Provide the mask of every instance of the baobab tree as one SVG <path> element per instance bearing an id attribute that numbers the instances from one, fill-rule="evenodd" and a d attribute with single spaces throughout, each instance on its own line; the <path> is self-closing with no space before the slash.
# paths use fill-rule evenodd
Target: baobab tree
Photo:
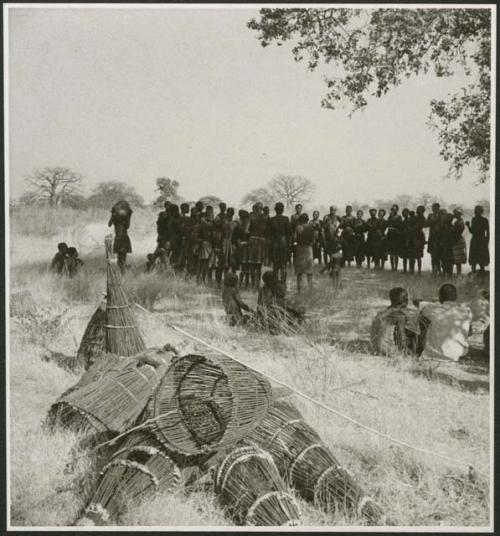
<path id="1" fill-rule="evenodd" d="M 294 176 L 279 174 L 268 183 L 268 188 L 272 193 L 274 198 L 282 201 L 288 210 L 297 203 L 304 203 L 310 200 L 310 197 L 316 186 L 308 179 L 301 176 Z"/>
<path id="2" fill-rule="evenodd" d="M 43 170 L 35 169 L 32 174 L 26 177 L 28 184 L 27 193 L 32 202 L 47 202 L 50 207 L 57 207 L 64 204 L 70 204 L 75 198 L 80 196 L 80 186 L 83 179 L 82 175 L 64 167 L 45 167 Z"/>

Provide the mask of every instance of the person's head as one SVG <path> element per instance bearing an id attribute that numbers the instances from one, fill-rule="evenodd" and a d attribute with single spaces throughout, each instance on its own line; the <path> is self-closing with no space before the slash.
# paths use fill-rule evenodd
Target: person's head
<path id="1" fill-rule="evenodd" d="M 179 206 L 176 204 L 171 204 L 169 211 L 172 216 L 178 216 L 179 214 Z"/>
<path id="2" fill-rule="evenodd" d="M 263 215 L 264 213 L 267 217 L 270 213 L 270 210 L 269 206 L 264 206 L 263 209 Z"/>
<path id="3" fill-rule="evenodd" d="M 211 205 L 207 205 L 205 208 L 205 212 L 207 219 L 209 219 L 213 218 L 213 214 L 214 214 L 213 208 Z"/>
<path id="4" fill-rule="evenodd" d="M 222 202 L 220 203 L 219 204 L 219 209 L 222 214 L 226 213 L 227 207 L 226 203 Z"/>
<path id="5" fill-rule="evenodd" d="M 453 211 L 453 216 L 456 218 L 461 218 L 463 215 L 463 211 L 459 208 L 455 208 Z"/>
<path id="6" fill-rule="evenodd" d="M 483 206 L 479 205 L 477 205 L 476 207 L 475 205 L 474 212 L 475 216 L 482 216 L 484 210 Z"/>
<path id="7" fill-rule="evenodd" d="M 417 207 L 416 212 L 417 215 L 423 215 L 425 212 L 425 207 L 421 205 Z"/>
<path id="8" fill-rule="evenodd" d="M 382 208 L 380 209 L 379 209 L 378 213 L 378 217 L 380 218 L 384 218 L 386 214 L 386 210 Z"/>
<path id="9" fill-rule="evenodd" d="M 225 273 L 224 278 L 224 286 L 227 287 L 236 287 L 238 282 L 238 276 L 234 273 L 230 271 L 229 271 Z"/>
<path id="10" fill-rule="evenodd" d="M 235 209 L 232 207 L 228 207 L 226 213 L 230 220 L 231 219 L 233 218 L 235 213 Z"/>
<path id="11" fill-rule="evenodd" d="M 295 206 L 295 210 L 296 214 L 300 215 L 302 212 L 303 207 L 302 204 L 296 204 Z"/>
<path id="12" fill-rule="evenodd" d="M 395 287 L 390 290 L 389 295 L 390 302 L 392 307 L 406 307 L 408 304 L 408 295 L 407 290 L 402 287 Z"/>
<path id="13" fill-rule="evenodd" d="M 357 217 L 361 219 L 363 217 L 364 213 L 360 208 L 356 213 Z"/>
<path id="14" fill-rule="evenodd" d="M 307 224 L 309 220 L 307 213 L 301 213 L 298 219 L 298 223 L 301 224 Z"/>
<path id="15" fill-rule="evenodd" d="M 199 201 L 195 203 L 195 208 L 197 212 L 203 212 L 204 206 L 204 205 L 202 201 Z"/>
<path id="16" fill-rule="evenodd" d="M 63 254 L 69 253 L 68 252 L 68 245 L 64 242 L 62 242 L 57 245 L 57 247 L 59 252 Z"/>
<path id="17" fill-rule="evenodd" d="M 284 283 L 280 282 L 276 282 L 274 286 L 274 290 L 275 294 L 278 298 L 285 298 L 286 294 L 286 286 Z"/>
<path id="18" fill-rule="evenodd" d="M 277 202 L 274 207 L 276 214 L 281 215 L 283 214 L 284 210 L 284 204 L 281 202 Z"/>
<path id="19" fill-rule="evenodd" d="M 440 204 L 438 203 L 433 203 L 432 206 L 432 211 L 435 215 L 436 214 L 440 211 Z"/>
<path id="20" fill-rule="evenodd" d="M 78 256 L 78 252 L 76 248 L 74 247 L 69 247 L 68 250 L 68 255 L 73 258 L 77 258 Z"/>
<path id="21" fill-rule="evenodd" d="M 335 215 L 336 213 L 336 207 L 334 206 L 330 206 L 329 208 L 329 212 L 331 215 Z"/>
<path id="22" fill-rule="evenodd" d="M 318 210 L 314 210 L 313 213 L 313 218 L 314 220 L 318 220 L 320 215 L 320 214 Z"/>
<path id="23" fill-rule="evenodd" d="M 373 208 L 369 210 L 369 215 L 370 213 L 371 218 L 375 218 L 377 214 L 377 210 L 374 208 Z"/>
<path id="24" fill-rule="evenodd" d="M 353 211 L 353 207 L 351 205 L 347 205 L 345 211 L 346 209 L 346 215 L 349 216 L 351 215 Z"/>
<path id="25" fill-rule="evenodd" d="M 238 211 L 238 215 L 241 221 L 246 220 L 249 216 L 249 215 L 248 211 L 244 210 L 245 209 L 241 209 Z"/>
<path id="26" fill-rule="evenodd" d="M 399 206 L 397 204 L 393 204 L 390 210 L 391 214 L 395 215 L 397 214 L 399 210 Z"/>
<path id="27" fill-rule="evenodd" d="M 411 218 L 415 218 L 416 214 L 415 211 L 411 210 L 409 212 L 409 217 Z"/>
<path id="28" fill-rule="evenodd" d="M 169 202 L 168 200 L 164 202 L 164 207 L 166 211 L 167 212 L 168 212 L 172 204 L 170 200 Z"/>
<path id="29" fill-rule="evenodd" d="M 155 257 L 153 253 L 148 253 L 147 256 L 148 262 L 151 263 L 154 261 Z"/>
<path id="30" fill-rule="evenodd" d="M 192 207 L 190 210 L 190 215 L 193 219 L 195 217 L 198 212 L 195 207 Z"/>
<path id="31" fill-rule="evenodd" d="M 258 214 L 261 213 L 262 213 L 263 208 L 263 204 L 260 202 L 256 202 L 254 206 L 254 212 Z"/>
<path id="32" fill-rule="evenodd" d="M 190 212 L 189 205 L 188 203 L 182 203 L 180 206 L 180 210 L 183 215 L 187 214 Z"/>
<path id="33" fill-rule="evenodd" d="M 441 303 L 449 302 L 453 302 L 457 300 L 457 290 L 454 284 L 448 283 L 444 283 L 439 289 L 438 296 L 440 304 Z"/>
<path id="34" fill-rule="evenodd" d="M 274 285 L 276 281 L 276 276 L 273 270 L 268 270 L 263 273 L 262 278 L 263 282 L 266 286 L 270 287 Z"/>
<path id="35" fill-rule="evenodd" d="M 403 218 L 408 218 L 410 214 L 410 212 L 408 208 L 404 208 L 402 211 L 402 214 Z"/>

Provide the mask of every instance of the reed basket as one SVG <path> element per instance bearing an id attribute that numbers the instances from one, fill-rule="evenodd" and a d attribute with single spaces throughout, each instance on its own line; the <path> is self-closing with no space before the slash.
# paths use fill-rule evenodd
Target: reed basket
<path id="1" fill-rule="evenodd" d="M 246 443 L 258 446 L 271 454 L 280 474 L 288 484 L 298 491 L 302 498 L 329 513 L 356 513 L 366 519 L 369 524 L 385 524 L 385 518 L 381 509 L 372 499 L 367 496 L 348 471 L 342 466 L 323 442 L 315 430 L 305 422 L 299 411 L 291 402 L 282 399 L 277 401 L 261 422 L 245 440 Z"/>
<path id="2" fill-rule="evenodd" d="M 272 402 L 271 387 L 265 378 L 225 356 L 214 354 L 206 357 L 201 355 L 187 355 L 174 360 L 162 380 L 148 407 L 148 417 L 154 419 L 152 426 L 157 437 L 170 449 L 187 456 L 205 454 L 236 443 L 251 431 L 265 416 Z"/>
<path id="3" fill-rule="evenodd" d="M 100 474 L 99 483 L 84 513 L 85 517 L 95 525 L 107 525 L 116 523 L 129 507 L 153 496 L 157 493 L 163 493 L 170 492 L 180 484 L 180 470 L 166 453 L 154 436 L 143 431 L 135 431 L 130 433 L 120 445 L 110 460 L 103 468 Z"/>
<path id="4" fill-rule="evenodd" d="M 145 350 L 146 346 L 138 327 L 133 312 L 121 283 L 121 275 L 117 266 L 116 262 L 108 260 L 107 265 L 107 291 L 106 314 L 105 335 L 105 347 L 107 352 L 123 356 L 133 356 Z"/>
<path id="5" fill-rule="evenodd" d="M 163 364 L 156 367 L 140 363 L 136 358 L 129 361 L 126 365 L 115 372 L 108 372 L 100 379 L 86 384 L 65 394 L 52 406 L 49 417 L 52 423 L 69 428 L 77 432 L 90 433 L 96 433 L 106 431 L 121 433 L 133 426 L 144 409 L 168 366 Z"/>
<path id="6" fill-rule="evenodd" d="M 300 524 L 300 516 L 298 506 L 293 496 L 289 493 L 285 484 L 278 471 L 270 454 L 256 447 L 250 446 L 238 446 L 222 457 L 218 456 L 217 464 L 215 470 L 214 488 L 221 506 L 225 509 L 235 523 L 239 525 L 268 526 L 287 526 Z"/>

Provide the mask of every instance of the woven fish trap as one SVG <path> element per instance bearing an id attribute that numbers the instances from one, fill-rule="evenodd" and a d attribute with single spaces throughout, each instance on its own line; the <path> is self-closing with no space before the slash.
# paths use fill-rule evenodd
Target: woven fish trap
<path id="1" fill-rule="evenodd" d="M 141 431 L 134 431 L 129 434 L 121 444 L 110 460 L 102 469 L 98 485 L 89 504 L 85 510 L 84 515 L 97 525 L 107 525 L 117 521 L 122 514 L 126 512 L 131 505 L 136 504 L 159 493 L 171 492 L 180 484 L 180 470 L 167 454 L 154 436 Z"/>
<path id="2" fill-rule="evenodd" d="M 251 431 L 265 416 L 272 402 L 271 387 L 265 378 L 225 356 L 216 354 L 207 357 L 200 355 L 188 355 L 174 360 L 162 380 L 157 391 L 148 405 L 148 417 L 155 419 L 152 425 L 155 434 L 169 449 L 187 456 L 205 454 L 236 443 Z"/>
<path id="3" fill-rule="evenodd" d="M 77 362 L 86 370 L 106 352 L 105 335 L 105 325 L 107 321 L 107 317 L 105 304 L 100 304 L 92 316 L 85 330 L 77 352 Z"/>
<path id="4" fill-rule="evenodd" d="M 257 428 L 245 439 L 246 443 L 253 444 L 270 452 L 281 475 L 289 485 L 298 491 L 302 498 L 329 513 L 339 512 L 356 513 L 372 524 L 379 524 L 385 520 L 382 510 L 372 499 L 367 496 L 351 475 L 339 462 L 323 442 L 315 430 L 305 422 L 297 408 L 288 400 L 278 400 Z"/>
<path id="5" fill-rule="evenodd" d="M 23 316 L 28 314 L 32 314 L 36 313 L 37 308 L 36 303 L 30 291 L 25 290 L 16 292 L 10 294 L 9 301 L 9 310 L 10 316 Z"/>
<path id="6" fill-rule="evenodd" d="M 231 451 L 222 460 L 218 466 L 215 475 L 214 488 L 221 506 L 225 508 L 235 523 L 241 525 L 269 526 L 300 525 L 300 516 L 298 506 L 292 495 L 288 492 L 285 484 L 278 471 L 270 454 L 256 447 L 250 446 L 240 446 Z"/>
<path id="7" fill-rule="evenodd" d="M 146 346 L 138 327 L 133 312 L 121 283 L 121 276 L 115 262 L 108 261 L 107 266 L 107 293 L 105 335 L 105 347 L 107 352 L 125 356 L 133 356 L 145 350 Z"/>
<path id="8" fill-rule="evenodd" d="M 156 388 L 166 369 L 166 364 L 155 367 L 148 365 L 143 365 L 135 360 L 131 360 L 126 366 L 116 372 L 107 374 L 99 380 L 87 384 L 66 394 L 54 404 L 50 410 L 52 421 L 64 427 L 83 433 L 110 431 L 120 433 L 125 431 L 134 424 L 143 411 Z"/>

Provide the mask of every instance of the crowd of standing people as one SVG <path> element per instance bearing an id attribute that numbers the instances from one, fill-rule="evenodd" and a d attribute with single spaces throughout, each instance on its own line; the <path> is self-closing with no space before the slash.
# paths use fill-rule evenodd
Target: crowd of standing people
<path id="1" fill-rule="evenodd" d="M 387 216 L 386 209 L 370 209 L 367 219 L 361 209 L 354 213 L 352 206 L 346 206 L 344 215 L 338 215 L 335 207 L 331 206 L 328 213 L 321 219 L 319 211 L 314 211 L 311 219 L 300 204 L 296 204 L 294 213 L 289 217 L 284 214 L 284 204 L 279 202 L 274 205 L 274 215 L 260 202 L 255 203 L 250 211 L 240 209 L 236 217 L 235 210 L 224 203 L 219 204 L 217 214 L 212 206 L 205 206 L 199 201 L 192 208 L 186 202 L 179 205 L 167 201 L 157 220 L 157 246 L 154 252 L 148 255 L 147 271 L 170 268 L 179 273 L 186 273 L 202 283 L 221 285 L 223 274 L 229 272 L 238 273 L 240 287 L 259 289 L 262 267 L 270 266 L 280 282 L 286 283 L 289 268 L 293 265 L 297 280 L 298 293 L 302 290 L 304 275 L 310 288 L 315 260 L 337 281 L 342 267 L 354 264 L 360 269 L 365 263 L 368 269 L 384 270 L 388 261 L 391 270 L 410 274 L 421 273 L 425 250 L 429 254 L 433 273 L 447 277 L 462 273 L 462 265 L 469 263 L 473 273 L 479 268 L 482 273 L 489 264 L 489 222 L 483 215 L 483 206 L 476 206 L 471 221 L 465 221 L 460 208 L 449 212 L 435 202 L 427 216 L 424 205 L 412 210 L 392 205 Z M 113 207 L 109 226 L 115 225 L 114 251 L 117 255 L 120 268 L 124 271 L 126 255 L 132 251 L 127 231 L 130 225 L 132 210 L 126 201 L 121 201 Z M 466 227 L 472 235 L 468 255 L 464 234 Z"/>

